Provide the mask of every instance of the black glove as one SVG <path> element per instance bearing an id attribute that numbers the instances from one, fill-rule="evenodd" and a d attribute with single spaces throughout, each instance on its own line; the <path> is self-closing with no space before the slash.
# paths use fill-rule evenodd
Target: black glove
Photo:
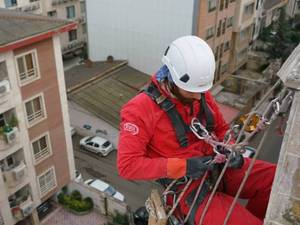
<path id="1" fill-rule="evenodd" d="M 214 167 L 214 163 L 210 163 L 210 161 L 214 159 L 213 158 L 212 156 L 206 156 L 202 157 L 196 157 L 187 159 L 187 165 L 186 176 L 190 177 L 188 178 L 196 179 L 200 177 L 208 170 L 212 170 Z"/>
<path id="2" fill-rule="evenodd" d="M 231 159 L 230 160 L 228 167 L 228 168 L 239 169 L 243 166 L 244 162 L 244 160 L 243 155 L 238 153 L 234 153 Z"/>

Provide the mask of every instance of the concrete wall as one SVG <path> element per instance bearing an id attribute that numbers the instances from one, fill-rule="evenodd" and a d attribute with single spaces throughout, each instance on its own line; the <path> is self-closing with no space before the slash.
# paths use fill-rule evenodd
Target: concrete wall
<path id="1" fill-rule="evenodd" d="M 139 70 L 148 74 L 154 73 L 161 65 L 161 58 L 165 50 L 172 40 L 184 35 L 192 34 L 194 0 L 187 0 L 183 1 L 179 0 L 151 0 L 153 1 L 143 0 L 136 1 L 130 0 L 87 0 L 86 2 L 89 57 L 94 61 L 102 60 L 106 60 L 107 56 L 111 55 L 116 59 L 125 59 L 129 61 L 129 65 Z"/>
<path id="2" fill-rule="evenodd" d="M 77 190 L 81 193 L 83 198 L 88 197 L 92 198 L 94 203 L 95 210 L 96 210 L 100 213 L 106 215 L 110 215 L 110 216 L 114 215 L 116 211 L 117 211 L 122 214 L 127 214 L 128 212 L 128 208 L 126 203 L 117 200 L 112 197 L 109 196 L 102 192 L 96 190 L 82 183 L 72 182 L 68 185 L 68 192 L 72 192 L 73 190 Z"/>

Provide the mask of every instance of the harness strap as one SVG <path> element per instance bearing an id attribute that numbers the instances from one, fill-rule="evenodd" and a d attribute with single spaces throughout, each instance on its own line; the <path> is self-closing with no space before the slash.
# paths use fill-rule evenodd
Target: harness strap
<path id="1" fill-rule="evenodd" d="M 200 106 L 200 111 L 198 117 L 200 121 L 201 118 L 205 118 L 206 120 L 206 128 L 208 132 L 212 132 L 213 131 L 215 126 L 214 122 L 214 118 L 212 113 L 210 109 L 207 104 L 206 100 L 205 95 L 204 93 L 201 93 Z"/>
<path id="2" fill-rule="evenodd" d="M 188 145 L 188 139 L 186 136 L 186 128 L 185 124 L 183 120 L 176 109 L 174 103 L 173 103 L 166 97 L 161 94 L 157 88 L 152 82 L 145 90 L 146 94 L 152 98 L 160 107 L 160 108 L 166 112 L 169 118 L 170 119 L 176 134 L 177 139 L 181 147 L 187 147 Z"/>

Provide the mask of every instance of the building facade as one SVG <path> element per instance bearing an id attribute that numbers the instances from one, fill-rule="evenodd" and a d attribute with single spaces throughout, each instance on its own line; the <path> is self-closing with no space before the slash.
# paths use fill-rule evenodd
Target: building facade
<path id="1" fill-rule="evenodd" d="M 248 56 L 249 47 L 253 37 L 253 32 L 255 28 L 255 24 L 256 0 L 237 0 L 236 4 L 235 13 L 235 18 L 233 23 L 232 44 L 231 52 L 230 71 L 233 73 L 246 64 Z"/>
<path id="2" fill-rule="evenodd" d="M 288 16 L 292 18 L 296 17 L 294 16 L 296 15 L 300 15 L 300 1 L 298 0 L 289 0 L 287 4 L 286 11 Z"/>
<path id="3" fill-rule="evenodd" d="M 0 0 L 0 7 L 18 11 L 42 15 L 57 18 L 64 19 L 72 21 L 76 21 L 78 24 L 77 28 L 68 32 L 64 33 L 60 35 L 61 40 L 62 52 L 63 56 L 67 57 L 69 56 L 82 54 L 83 49 L 85 46 L 86 39 L 85 6 L 85 0 Z"/>
<path id="4" fill-rule="evenodd" d="M 16 12 L 0 8 L 0 169 L 0 223 L 7 225 L 20 224 L 40 224 L 36 208 L 69 182 L 74 176 L 74 163 L 64 78 L 59 34 L 76 28 L 76 24 L 60 20 L 55 20 L 45 17 Z"/>

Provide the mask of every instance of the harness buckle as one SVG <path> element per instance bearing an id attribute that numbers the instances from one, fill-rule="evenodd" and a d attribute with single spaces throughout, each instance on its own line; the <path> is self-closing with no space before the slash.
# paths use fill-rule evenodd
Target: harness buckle
<path id="1" fill-rule="evenodd" d="M 163 95 L 158 96 L 160 97 L 155 98 L 155 100 L 157 104 L 160 104 L 167 98 Z"/>

